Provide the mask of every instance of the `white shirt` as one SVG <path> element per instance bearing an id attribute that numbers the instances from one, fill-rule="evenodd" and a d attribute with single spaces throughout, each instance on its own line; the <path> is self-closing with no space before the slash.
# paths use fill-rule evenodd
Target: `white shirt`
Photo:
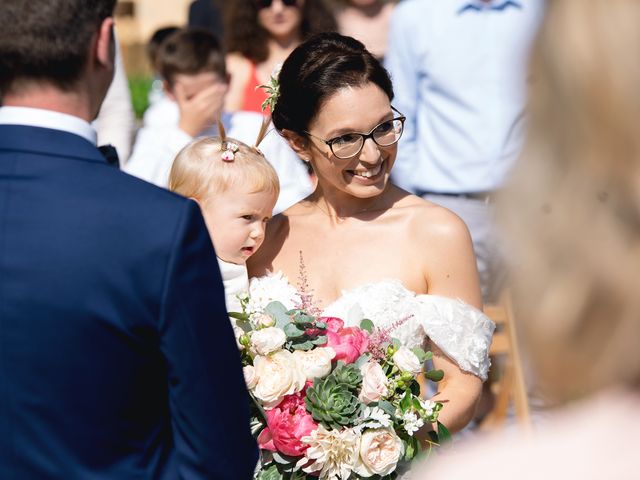
<path id="1" fill-rule="evenodd" d="M 217 258 L 224 286 L 225 292 L 226 307 L 228 312 L 241 312 L 241 305 L 237 294 L 248 293 L 249 285 L 248 273 L 246 265 L 240 265 L 231 263 Z"/>
<path id="2" fill-rule="evenodd" d="M 38 127 L 63 131 L 77 135 L 96 145 L 97 136 L 95 131 L 89 123 L 78 117 L 50 110 L 28 107 L 4 106 L 0 108 L 0 124 L 11 125 L 18 125 Z"/>
<path id="3" fill-rule="evenodd" d="M 163 115 L 158 119 L 145 118 L 149 123 L 139 131 L 131 157 L 123 167 L 124 171 L 167 189 L 170 170 L 176 156 L 193 138 L 178 128 L 179 110 L 176 102 L 161 100 L 155 110 Z M 313 188 L 304 165 L 282 137 L 272 128 L 260 145 L 260 149 L 277 172 L 280 183 L 280 194 L 273 212 L 278 213 L 304 198 L 312 192 Z M 236 112 L 232 113 L 225 113 L 222 120 L 228 135 L 250 145 L 254 144 L 262 123 L 262 115 L 254 112 Z M 198 136 L 218 136 L 217 126 L 203 132 Z M 168 119 L 173 121 L 168 125 Z"/>
<path id="4" fill-rule="evenodd" d="M 396 95 L 394 106 L 407 117 L 404 134 L 399 143 L 398 154 L 392 175 L 398 185 L 413 192 L 467 193 L 488 191 L 499 187 L 519 153 L 521 147 L 527 67 L 530 46 L 543 12 L 544 0 L 496 0 L 489 2 L 474 0 L 405 0 L 398 4 L 393 14 L 385 63 L 391 75 Z"/>

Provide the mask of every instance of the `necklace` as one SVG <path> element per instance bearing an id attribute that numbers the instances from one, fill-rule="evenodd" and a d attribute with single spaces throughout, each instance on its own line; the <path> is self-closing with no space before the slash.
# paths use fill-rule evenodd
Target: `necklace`
<path id="1" fill-rule="evenodd" d="M 336 214 L 331 214 L 321 206 L 319 202 L 315 202 L 317 203 L 313 203 L 319 210 L 322 213 L 326 216 L 332 219 L 339 221 L 345 221 L 347 218 L 355 216 L 366 212 L 375 210 L 376 208 L 375 201 L 374 204 L 366 208 L 358 210 L 347 215 L 343 216 Z"/>

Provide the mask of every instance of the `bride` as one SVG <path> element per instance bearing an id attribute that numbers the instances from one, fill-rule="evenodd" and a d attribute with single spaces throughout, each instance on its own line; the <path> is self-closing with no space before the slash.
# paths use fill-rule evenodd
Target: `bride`
<path id="1" fill-rule="evenodd" d="M 392 105 L 393 91 L 388 73 L 359 41 L 333 33 L 317 35 L 296 48 L 285 62 L 279 75 L 280 94 L 273 112 L 274 125 L 304 161 L 311 165 L 319 183 L 313 194 L 272 219 L 268 226 L 263 247 L 248 262 L 250 277 L 266 276 L 271 272 L 280 272 L 294 284 L 299 274 L 301 257 L 304 261 L 309 290 L 313 293 L 314 303 L 327 315 L 340 317 L 348 324 L 358 324 L 362 318 L 369 318 L 379 327 L 396 326 L 391 335 L 412 346 L 423 345 L 434 353 L 433 365 L 446 373 L 434 398 L 445 403 L 439 420 L 453 432 L 461 430 L 472 418 L 489 365 L 487 354 L 493 330 L 493 323 L 480 312 L 481 300 L 476 265 L 469 234 L 464 223 L 450 211 L 412 195 L 390 183 L 390 174 L 397 154 L 397 142 L 402 135 L 404 118 Z"/>

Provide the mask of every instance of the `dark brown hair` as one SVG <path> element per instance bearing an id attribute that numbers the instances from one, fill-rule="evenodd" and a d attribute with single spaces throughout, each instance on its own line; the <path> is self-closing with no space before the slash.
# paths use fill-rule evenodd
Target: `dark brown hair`
<path id="1" fill-rule="evenodd" d="M 273 124 L 280 131 L 287 129 L 303 135 L 325 100 L 342 88 L 362 86 L 370 82 L 376 84 L 392 100 L 394 94 L 392 84 L 388 73 L 376 58 L 356 39 L 335 33 L 325 33 L 316 35 L 296 48 L 284 63 L 279 75 L 280 95 L 272 115 Z"/>
<path id="2" fill-rule="evenodd" d="M 156 58 L 156 69 L 167 82 L 172 86 L 175 74 L 197 74 L 206 71 L 216 73 L 225 79 L 226 71 L 224 54 L 217 38 L 211 33 L 204 29 L 193 29 L 182 29 L 172 34 L 162 42 Z"/>
<path id="3" fill-rule="evenodd" d="M 225 28 L 226 38 L 225 42 L 228 52 L 238 52 L 254 63 L 264 62 L 268 56 L 268 42 L 269 32 L 261 26 L 258 20 L 258 10 L 255 0 L 231 0 L 227 8 Z M 317 33 L 337 30 L 335 19 L 322 0 L 305 0 L 302 9 L 301 42 Z"/>
<path id="4" fill-rule="evenodd" d="M 178 31 L 181 27 L 173 26 L 168 26 L 157 29 L 152 35 L 147 44 L 146 48 L 146 52 L 151 66 L 155 69 L 157 56 L 159 50 L 162 43 L 171 35 Z"/>
<path id="5" fill-rule="evenodd" d="M 47 81 L 64 90 L 69 90 L 77 83 L 87 62 L 89 45 L 101 22 L 106 18 L 112 15 L 116 0 L 0 0 L 0 15 L 2 26 L 0 30 L 0 93 L 5 93 L 15 88 L 17 83 L 23 80 Z"/>

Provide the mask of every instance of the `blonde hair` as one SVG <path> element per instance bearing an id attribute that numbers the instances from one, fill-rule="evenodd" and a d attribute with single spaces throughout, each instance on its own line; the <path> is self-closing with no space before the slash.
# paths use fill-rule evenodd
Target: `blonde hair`
<path id="1" fill-rule="evenodd" d="M 219 137 L 205 137 L 193 141 L 179 152 L 173 163 L 169 177 L 169 189 L 184 196 L 203 201 L 210 195 L 223 192 L 239 186 L 248 187 L 254 192 L 264 191 L 271 192 L 277 197 L 280 189 L 277 173 L 271 165 L 255 147 L 250 147 L 239 141 L 228 137 L 223 140 Z M 226 161 L 221 158 L 222 151 L 221 147 L 223 142 L 236 144 L 238 148 L 232 161 Z"/>
<path id="2" fill-rule="evenodd" d="M 500 209 L 505 232 L 509 240 L 517 314 L 521 323 L 522 336 L 529 348 L 544 388 L 559 401 L 576 398 L 612 384 L 621 384 L 637 388 L 640 383 L 640 292 L 636 286 L 640 267 L 640 3 L 636 0 L 552 0 L 548 4 L 546 17 L 534 48 L 531 64 L 530 113 L 529 129 L 520 163 L 516 168 Z"/>

